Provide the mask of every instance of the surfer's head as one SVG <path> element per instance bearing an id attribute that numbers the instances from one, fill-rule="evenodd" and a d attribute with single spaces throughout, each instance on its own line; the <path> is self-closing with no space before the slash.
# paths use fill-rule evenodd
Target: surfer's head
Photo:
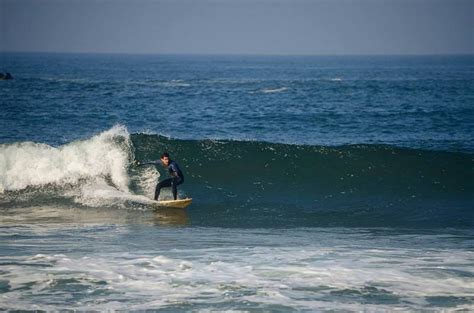
<path id="1" fill-rule="evenodd" d="M 168 166 L 170 161 L 169 153 L 165 152 L 161 155 L 160 159 L 163 164 L 163 165 Z"/>

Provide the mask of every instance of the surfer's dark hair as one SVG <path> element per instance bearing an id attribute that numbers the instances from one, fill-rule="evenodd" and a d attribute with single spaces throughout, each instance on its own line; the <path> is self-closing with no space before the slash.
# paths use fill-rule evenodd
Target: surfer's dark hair
<path id="1" fill-rule="evenodd" d="M 161 156 L 160 158 L 163 159 L 165 157 L 170 158 L 170 157 L 168 152 L 164 152 Z"/>

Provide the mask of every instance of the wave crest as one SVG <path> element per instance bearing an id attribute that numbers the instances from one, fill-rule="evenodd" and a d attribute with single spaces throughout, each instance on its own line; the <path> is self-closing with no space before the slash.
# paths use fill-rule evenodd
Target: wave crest
<path id="1" fill-rule="evenodd" d="M 133 157 L 132 146 L 130 135 L 124 126 L 117 125 L 89 139 L 75 141 L 59 147 L 53 147 L 42 143 L 26 142 L 0 145 L 0 192 L 19 190 L 32 186 L 38 186 L 50 184 L 76 184 L 79 180 L 97 177 L 107 178 L 118 190 L 128 191 L 129 179 L 127 173 L 127 166 Z"/>

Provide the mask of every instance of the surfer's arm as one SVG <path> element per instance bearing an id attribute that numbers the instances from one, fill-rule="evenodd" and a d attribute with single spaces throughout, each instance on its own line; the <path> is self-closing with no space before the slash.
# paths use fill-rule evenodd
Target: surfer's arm
<path id="1" fill-rule="evenodd" d="M 135 160 L 134 165 L 138 166 L 149 165 L 154 165 L 159 164 L 160 161 L 158 160 L 154 160 L 156 161 L 150 161 L 144 162 L 136 161 Z"/>
<path id="2" fill-rule="evenodd" d="M 170 176 L 174 177 L 178 177 L 180 176 L 179 173 L 179 169 L 174 162 L 169 165 L 169 172 Z"/>
<path id="3" fill-rule="evenodd" d="M 170 172 L 170 176 L 174 177 L 178 177 L 179 176 L 177 172 Z"/>

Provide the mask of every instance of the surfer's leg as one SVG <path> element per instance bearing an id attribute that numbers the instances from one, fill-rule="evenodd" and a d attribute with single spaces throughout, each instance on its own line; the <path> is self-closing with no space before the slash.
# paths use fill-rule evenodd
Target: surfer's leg
<path id="1" fill-rule="evenodd" d="M 172 179 L 170 178 L 165 180 L 164 180 L 158 183 L 155 190 L 154 200 L 156 200 L 157 202 L 160 192 L 161 188 L 165 187 L 169 187 L 172 186 Z"/>
<path id="2" fill-rule="evenodd" d="M 177 200 L 177 186 L 183 183 L 184 181 L 185 180 L 179 177 L 174 177 L 172 180 L 171 184 L 174 200 Z"/>

